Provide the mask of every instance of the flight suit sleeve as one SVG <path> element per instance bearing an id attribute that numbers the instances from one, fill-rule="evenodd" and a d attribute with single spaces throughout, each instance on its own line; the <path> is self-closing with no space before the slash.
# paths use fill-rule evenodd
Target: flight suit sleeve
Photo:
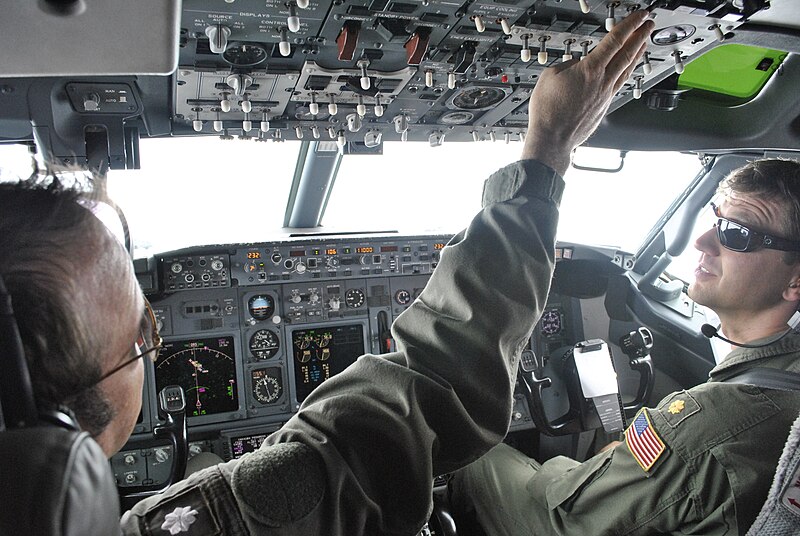
<path id="1" fill-rule="evenodd" d="M 563 457 L 557 457 L 544 463 L 529 482 L 529 490 L 539 511 L 529 513 L 536 535 L 638 535 L 668 533 L 673 534 L 678 526 L 682 534 L 727 535 L 738 534 L 734 501 L 725 469 L 708 450 L 687 457 L 679 439 L 674 436 L 655 410 L 644 410 L 651 419 L 655 434 L 660 434 L 665 446 L 664 451 L 648 470 L 643 469 L 641 455 L 638 460 L 631 446 L 625 442 L 582 463 Z"/>
<path id="2" fill-rule="evenodd" d="M 245 523 L 252 534 L 315 534 L 338 535 L 369 534 L 415 534 L 427 520 L 432 508 L 432 477 L 468 465 L 504 438 L 509 426 L 518 359 L 545 305 L 554 266 L 554 244 L 563 180 L 551 169 L 536 161 L 520 161 L 501 169 L 484 183 L 483 210 L 442 251 L 438 266 L 418 299 L 395 321 L 392 330 L 398 351 L 380 356 L 364 355 L 345 371 L 324 382 L 309 395 L 296 415 L 266 440 L 260 451 L 214 474 L 228 484 Z M 125 518 L 128 527 L 142 527 L 158 510 L 158 500 L 149 500 Z M 276 448 L 290 451 L 279 459 L 280 470 L 274 470 Z"/>

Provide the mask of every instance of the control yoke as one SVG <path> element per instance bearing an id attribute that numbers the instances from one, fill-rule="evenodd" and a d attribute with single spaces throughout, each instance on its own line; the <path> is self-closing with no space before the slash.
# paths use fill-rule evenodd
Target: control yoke
<path id="1" fill-rule="evenodd" d="M 561 370 L 554 373 L 565 383 L 569 401 L 569 409 L 565 414 L 551 421 L 547 416 L 542 392 L 553 385 L 553 379 L 544 375 L 544 363 L 530 350 L 524 350 L 521 357 L 518 374 L 536 429 L 547 435 L 554 436 L 575 434 L 602 427 L 609 433 L 620 431 L 626 426 L 626 415 L 631 415 L 640 409 L 652 393 L 654 381 L 654 369 L 649 352 L 653 345 L 653 335 L 647 328 L 642 327 L 620 338 L 619 345 L 628 358 L 630 367 L 639 373 L 640 381 L 635 399 L 628 404 L 623 405 L 611 354 L 606 343 L 599 339 L 584 341 L 567 350 L 559 361 Z"/>
<path id="2" fill-rule="evenodd" d="M 160 414 L 165 418 L 165 423 L 154 427 L 153 434 L 156 439 L 169 439 L 172 447 L 173 461 L 169 477 L 166 482 L 143 486 L 119 488 L 121 507 L 126 510 L 142 499 L 160 492 L 184 477 L 188 459 L 188 434 L 186 420 L 186 403 L 183 389 L 176 385 L 171 385 L 162 389 L 158 396 Z"/>

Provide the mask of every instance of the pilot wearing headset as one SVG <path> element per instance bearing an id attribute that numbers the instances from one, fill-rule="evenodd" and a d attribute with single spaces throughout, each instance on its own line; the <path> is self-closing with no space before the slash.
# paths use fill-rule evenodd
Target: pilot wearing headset
<path id="1" fill-rule="evenodd" d="M 391 328 L 399 351 L 379 357 L 363 356 L 352 367 L 322 384 L 305 401 L 300 411 L 255 453 L 193 474 L 162 494 L 143 500 L 121 518 L 123 534 L 415 534 L 431 513 L 431 477 L 460 469 L 482 456 L 506 435 L 519 356 L 544 306 L 554 266 L 554 247 L 558 208 L 571 151 L 594 131 L 614 95 L 635 68 L 654 24 L 636 11 L 612 31 L 584 61 L 567 62 L 545 71 L 531 97 L 529 127 L 521 161 L 504 167 L 485 182 L 483 210 L 443 251 L 441 261 L 424 292 Z M 153 356 L 159 339 L 123 248 L 102 223 L 103 205 L 54 194 L 46 213 L 9 217 L 22 191 L 3 188 L 0 194 L 0 274 L 6 281 L 15 305 L 27 357 L 36 380 L 35 393 L 40 403 L 66 405 L 109 455 L 123 445 L 134 424 L 142 393 L 142 357 Z M 630 451 L 620 446 L 592 462 L 544 466 L 540 474 L 550 481 L 545 491 L 528 490 L 542 518 L 532 522 L 545 534 L 560 531 L 570 514 L 586 513 L 585 519 L 611 514 L 584 501 L 581 494 L 620 465 L 639 467 Z M 671 420 L 663 419 L 661 465 L 649 470 L 669 474 L 665 463 L 686 457 L 690 470 L 697 459 L 712 464 L 705 455 L 673 445 L 673 430 L 686 429 L 715 409 L 693 405 L 687 398 L 684 410 Z M 755 261 L 735 260 L 717 244 L 710 235 L 695 290 L 714 296 L 726 288 L 729 267 Z M 733 511 L 727 487 L 699 506 L 688 481 L 691 500 L 684 510 L 684 526 L 702 526 L 708 504 L 719 504 L 719 513 Z M 730 221 L 778 236 L 783 229 L 770 219 L 760 219 L 729 201 L 721 211 Z M 783 399 L 744 390 L 744 395 L 772 405 L 774 429 L 785 433 L 799 408 L 794 406 L 784 420 Z M 764 294 L 800 274 L 775 262 L 761 269 L 772 283 L 764 283 Z M 727 449 L 725 464 L 754 453 Z M 655 485 L 649 505 L 661 504 L 660 489 Z M 762 249 L 741 255 L 762 256 L 781 253 Z M 572 474 L 593 473 L 572 486 Z M 650 475 L 640 467 L 637 477 L 646 484 Z M 766 473 L 771 475 L 780 450 L 779 446 Z M 660 426 L 658 409 L 648 414 Z M 568 525 L 568 533 L 584 534 L 588 533 Z M 726 335 L 739 336 L 723 322 Z M 564 500 L 548 506 L 546 501 L 560 497 Z M 731 236 L 728 246 L 740 247 Z"/>
<path id="2" fill-rule="evenodd" d="M 800 231 L 800 163 L 788 160 L 756 160 L 731 173 L 718 187 L 725 200 L 715 209 L 717 222 L 694 242 L 701 255 L 688 296 L 718 313 L 725 340 L 736 346 L 711 372 L 709 382 L 668 396 L 654 408 L 640 410 L 621 441 L 583 463 L 561 456 L 540 464 L 503 443 L 456 475 L 450 485 L 451 499 L 461 510 L 461 520 L 477 518 L 488 535 L 702 534 L 707 535 L 742 534 L 752 525 L 767 496 L 790 427 L 800 411 L 800 393 L 795 389 L 767 381 L 777 371 L 800 372 L 800 336 L 795 333 L 800 302 Z M 703 333 L 714 337 L 716 330 L 706 324 Z M 795 504 L 793 512 L 800 515 L 800 505 Z"/>

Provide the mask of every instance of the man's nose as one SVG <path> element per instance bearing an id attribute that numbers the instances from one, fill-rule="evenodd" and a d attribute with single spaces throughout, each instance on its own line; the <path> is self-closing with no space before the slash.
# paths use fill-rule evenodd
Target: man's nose
<path id="1" fill-rule="evenodd" d="M 693 246 L 698 250 L 709 255 L 717 255 L 719 252 L 720 244 L 717 235 L 715 226 L 712 227 L 697 237 Z"/>

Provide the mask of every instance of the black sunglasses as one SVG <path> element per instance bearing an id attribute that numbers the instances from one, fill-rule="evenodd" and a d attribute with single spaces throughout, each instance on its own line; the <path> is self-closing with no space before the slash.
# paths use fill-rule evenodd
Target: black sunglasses
<path id="1" fill-rule="evenodd" d="M 730 250 L 740 252 L 751 252 L 762 248 L 786 251 L 800 251 L 800 242 L 780 238 L 755 231 L 744 225 L 721 216 L 719 207 L 711 203 L 712 208 L 718 219 L 715 225 L 719 241 L 722 246 Z"/>
<path id="2" fill-rule="evenodd" d="M 151 361 L 155 362 L 158 356 L 159 351 L 163 345 L 163 341 L 158 331 L 157 321 L 153 310 L 148 300 L 145 299 L 144 317 L 142 321 L 142 328 L 134 346 L 136 355 L 104 374 L 95 384 L 99 383 L 134 362 L 150 354 Z"/>

